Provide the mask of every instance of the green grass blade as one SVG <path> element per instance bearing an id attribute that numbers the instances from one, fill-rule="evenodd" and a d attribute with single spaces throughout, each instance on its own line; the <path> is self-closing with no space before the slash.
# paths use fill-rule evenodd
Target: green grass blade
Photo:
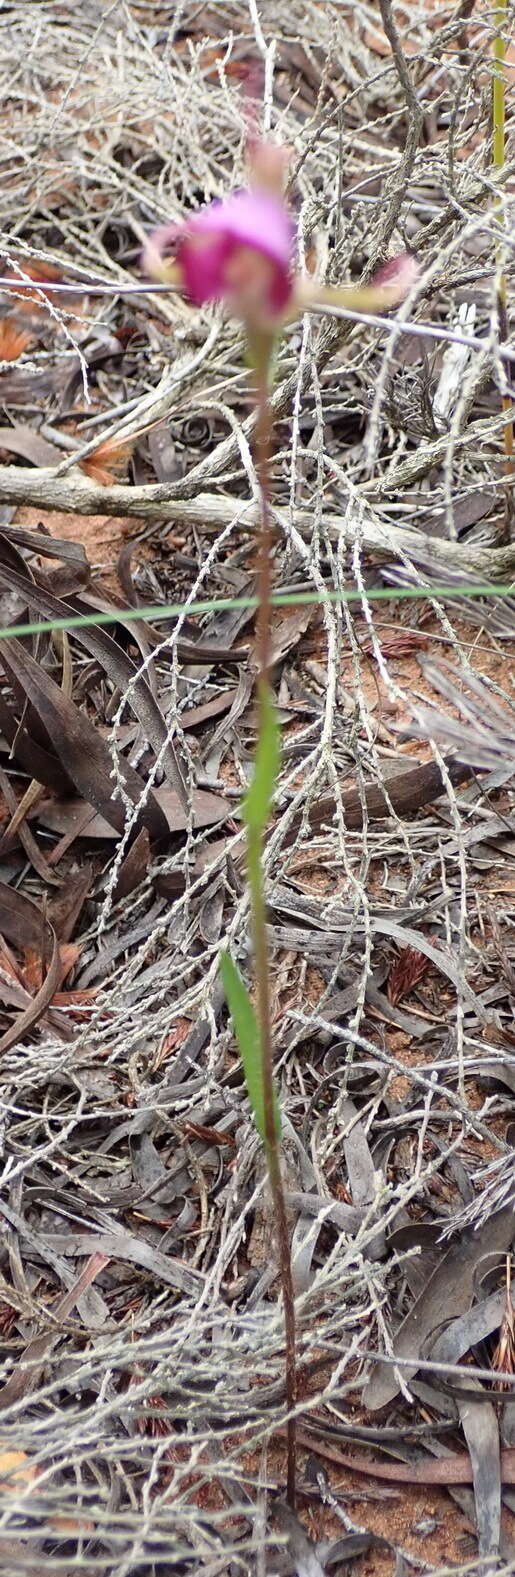
<path id="1" fill-rule="evenodd" d="M 223 985 L 238 1042 L 247 1090 L 257 1129 L 266 1144 L 261 1039 L 260 1031 L 256 1013 L 243 980 L 229 953 L 225 951 L 221 956 L 220 966 Z M 274 1094 L 274 1106 L 276 1129 L 276 1137 L 280 1139 L 281 1123 L 278 1103 Z"/>
<path id="2" fill-rule="evenodd" d="M 134 608 L 130 606 L 120 607 L 111 612 L 97 612 L 86 615 L 69 615 L 48 620 L 29 620 L 7 626 L 0 626 L 0 642 L 5 638 L 18 638 L 61 630 L 71 631 L 75 629 L 116 625 L 122 617 L 124 622 L 148 620 L 154 622 L 180 618 L 185 612 L 184 602 Z M 391 587 L 371 587 L 367 592 L 367 601 L 373 603 L 427 600 L 430 595 L 444 600 L 460 602 L 463 598 L 498 597 L 506 598 L 513 595 L 515 588 L 513 580 L 500 582 L 444 584 L 435 581 L 426 585 Z M 186 606 L 189 617 L 204 615 L 207 613 L 256 609 L 257 603 L 255 595 L 197 600 Z M 293 607 L 319 605 L 322 600 L 320 592 L 295 592 L 288 594 L 277 592 L 271 595 L 271 606 L 279 609 Z M 336 606 L 344 606 L 362 602 L 362 592 L 358 589 L 333 590 L 329 588 L 323 592 L 323 601 Z M 510 353 L 499 348 L 508 360 Z"/>

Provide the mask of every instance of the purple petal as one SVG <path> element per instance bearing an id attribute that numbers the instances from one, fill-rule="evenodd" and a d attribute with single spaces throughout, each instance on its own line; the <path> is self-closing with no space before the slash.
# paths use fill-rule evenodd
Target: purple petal
<path id="1" fill-rule="evenodd" d="M 216 201 L 191 218 L 184 228 L 177 249 L 177 260 L 183 271 L 185 288 L 191 299 L 197 304 L 223 297 L 227 289 L 226 272 L 227 265 L 239 249 L 253 251 L 272 264 L 273 272 L 266 305 L 272 314 L 280 313 L 288 302 L 291 292 L 291 267 L 294 237 L 294 226 L 284 202 L 267 192 L 244 190 L 236 193 L 223 202 Z"/>
<path id="2" fill-rule="evenodd" d="M 203 210 L 185 225 L 179 237 L 176 254 L 178 263 L 182 273 L 185 293 L 194 304 L 201 305 L 221 298 L 224 294 L 225 267 L 232 248 L 222 228 L 217 226 L 214 214 L 208 226 L 202 222 L 205 215 L 211 214 L 211 209 Z"/>

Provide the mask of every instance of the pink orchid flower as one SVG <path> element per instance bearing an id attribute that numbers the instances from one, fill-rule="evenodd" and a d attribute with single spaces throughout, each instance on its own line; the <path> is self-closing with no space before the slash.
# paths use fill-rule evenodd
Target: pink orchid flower
<path id="1" fill-rule="evenodd" d="M 385 311 L 403 300 L 419 276 L 419 265 L 408 252 L 391 259 L 366 286 L 353 288 L 323 286 L 310 277 L 297 278 L 293 271 L 295 228 L 282 192 L 287 151 L 268 142 L 256 142 L 250 150 L 250 188 L 238 191 L 226 199 L 214 201 L 187 220 L 182 226 L 165 225 L 156 230 L 146 243 L 142 259 L 144 271 L 153 278 L 177 286 L 196 306 L 217 300 L 224 301 L 232 314 L 254 329 L 272 329 L 294 319 L 301 311 L 311 308 L 341 307 L 364 312 Z"/>
<path id="2" fill-rule="evenodd" d="M 241 190 L 222 201 L 215 201 L 194 215 L 181 228 L 166 224 L 156 230 L 147 243 L 143 257 L 143 265 L 146 273 L 178 285 L 195 305 L 224 299 L 237 317 L 246 318 L 262 311 L 273 320 L 281 318 L 291 299 L 293 286 L 291 267 L 295 232 L 285 204 L 273 194 L 266 191 Z M 171 245 L 175 252 L 172 264 L 165 254 Z"/>

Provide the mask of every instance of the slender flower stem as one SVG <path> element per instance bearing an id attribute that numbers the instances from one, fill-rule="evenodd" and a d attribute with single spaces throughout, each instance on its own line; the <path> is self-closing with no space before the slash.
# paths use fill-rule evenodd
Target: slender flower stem
<path id="1" fill-rule="evenodd" d="M 296 1398 L 296 1344 L 295 1311 L 290 1244 L 273 1089 L 273 1059 L 271 1027 L 270 978 L 265 896 L 263 880 L 263 836 L 249 831 L 249 878 L 251 895 L 258 1015 L 260 1028 L 266 1159 L 272 1199 L 284 1310 L 286 1398 L 289 1416 L 287 1427 L 287 1500 L 292 1509 L 295 1504 L 296 1476 L 296 1424 L 294 1413 Z M 268 716 L 271 613 L 271 556 L 272 538 L 269 501 L 269 468 L 272 428 L 270 407 L 269 370 L 273 346 L 271 342 L 256 359 L 258 363 L 256 457 L 261 499 L 261 519 L 257 573 L 258 604 L 256 654 L 258 668 L 257 687 L 258 731 L 264 730 Z"/>
<path id="2" fill-rule="evenodd" d="M 271 568 L 272 534 L 269 502 L 270 490 L 270 458 L 272 427 L 270 406 L 269 365 L 271 350 L 263 353 L 262 360 L 266 356 L 266 365 L 260 366 L 258 374 L 255 445 L 256 463 L 260 490 L 261 513 L 257 575 L 257 588 L 258 604 L 256 634 L 256 655 L 258 666 L 258 689 L 269 684 L 271 632 Z"/>

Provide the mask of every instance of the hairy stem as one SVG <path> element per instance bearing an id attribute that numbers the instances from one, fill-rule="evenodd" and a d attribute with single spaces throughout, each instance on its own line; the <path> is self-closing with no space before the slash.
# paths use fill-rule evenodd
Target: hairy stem
<path id="1" fill-rule="evenodd" d="M 508 16 L 508 0 L 497 0 L 495 12 L 495 33 L 493 49 L 492 117 L 493 121 L 493 165 L 497 176 L 505 165 L 505 73 L 506 31 Z M 505 492 L 506 502 L 506 525 L 508 536 L 512 512 L 510 481 L 513 470 L 514 447 L 512 422 L 508 422 L 504 430 L 505 472 L 507 483 Z M 506 340 L 508 332 L 506 274 L 501 272 L 498 295 L 499 332 L 501 340 Z M 496 202 L 497 217 L 502 225 L 504 218 L 504 204 L 503 197 L 500 192 Z M 502 241 L 497 246 L 498 263 L 502 266 L 504 261 Z M 502 403 L 505 411 L 510 410 L 511 400 L 504 394 Z"/>
<path id="2" fill-rule="evenodd" d="M 286 1400 L 289 1414 L 287 1429 L 287 1499 L 292 1509 L 295 1504 L 296 1474 L 296 1424 L 294 1413 L 296 1398 L 296 1346 L 295 1311 L 289 1233 L 276 1116 L 274 1106 L 269 957 L 263 872 L 263 834 L 248 830 L 248 848 L 258 1015 L 260 1027 L 266 1159 L 272 1200 L 284 1311 Z M 272 421 L 269 396 L 269 372 L 272 348 L 271 343 L 259 356 L 258 366 L 256 460 L 260 487 L 261 511 L 257 573 L 258 600 L 256 654 L 258 669 L 257 686 L 258 732 L 265 728 L 269 695 L 269 677 L 271 618 L 271 560 L 272 538 L 269 503 L 269 467 Z"/>

